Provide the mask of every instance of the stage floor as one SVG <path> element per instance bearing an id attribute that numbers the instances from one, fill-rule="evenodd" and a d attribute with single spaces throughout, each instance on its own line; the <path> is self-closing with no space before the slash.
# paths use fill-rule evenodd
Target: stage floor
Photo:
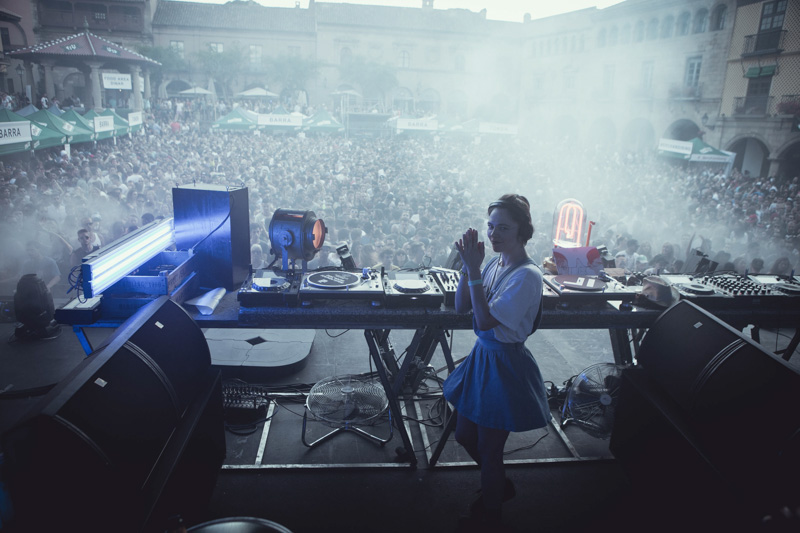
<path id="1" fill-rule="evenodd" d="M 406 402 L 405 421 L 418 462 L 415 469 L 397 451 L 403 446 L 397 430 L 383 446 L 346 430 L 311 448 L 302 443 L 304 400 L 292 390 L 306 390 L 328 376 L 369 373 L 374 370 L 363 330 L 309 330 L 284 345 L 296 360 L 289 372 L 268 372 L 261 366 L 252 372 L 220 363 L 225 386 L 248 385 L 283 393 L 267 406 L 268 421 L 226 432 L 227 454 L 208 513 L 209 519 L 231 516 L 259 516 L 282 524 L 296 533 L 307 531 L 452 531 L 479 486 L 479 472 L 451 435 L 435 467 L 429 468 L 429 455 L 441 436 L 442 405 L 437 379 L 425 379 L 411 402 Z M 516 483 L 518 496 L 504 506 L 505 520 L 511 531 L 581 531 L 590 525 L 615 527 L 617 531 L 634 531 L 648 521 L 658 525 L 658 508 L 648 508 L 646 499 L 631 489 L 621 468 L 608 451 L 608 440 L 593 437 L 573 423 L 560 428 L 558 410 L 553 410 L 553 424 L 542 430 L 513 434 L 506 446 L 508 474 Z M 71 327 L 64 327 L 58 339 L 3 343 L 0 353 L 0 391 L 7 393 L 44 386 L 60 381 L 85 355 Z M 614 362 L 607 330 L 540 330 L 526 343 L 539 363 L 544 379 L 561 388 L 566 380 L 593 364 Z M 29 397 L 0 400 L 0 430 L 4 430 L 36 400 Z M 454 331 L 452 341 L 453 358 L 457 360 L 467 354 L 475 338 L 471 331 Z M 787 344 L 792 331 L 761 331 L 762 345 L 774 352 Z M 220 353 L 237 349 L 221 330 L 205 331 Z M 394 330 L 389 339 L 400 356 L 413 337 L 413 331 Z M 309 420 L 306 440 L 311 441 L 332 429 L 317 421 Z M 386 415 L 364 430 L 382 438 L 390 433 Z M 429 365 L 440 378 L 447 377 L 441 349 L 437 349 Z M 111 333 L 110 329 L 88 328 L 87 336 L 95 346 Z M 3 322 L 0 333 L 10 340 L 15 326 Z M 277 330 L 263 330 L 268 342 L 286 342 L 275 338 Z M 796 352 L 789 364 L 800 367 L 800 356 Z M 284 357 L 278 347 L 275 357 Z"/>

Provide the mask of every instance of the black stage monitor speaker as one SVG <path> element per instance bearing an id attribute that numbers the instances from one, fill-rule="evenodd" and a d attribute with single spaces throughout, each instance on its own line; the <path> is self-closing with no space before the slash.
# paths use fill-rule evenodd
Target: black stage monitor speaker
<path id="1" fill-rule="evenodd" d="M 247 187 L 227 187 L 209 184 L 188 184 L 173 189 L 174 225 L 176 246 L 179 251 L 193 249 L 199 256 L 199 266 L 200 286 L 209 288 L 224 287 L 228 290 L 238 290 L 241 284 L 249 276 L 250 260 L 249 204 Z"/>
<path id="2" fill-rule="evenodd" d="M 740 487 L 748 485 L 769 494 L 778 489 L 785 494 L 797 492 L 796 480 L 800 473 L 800 390 L 800 374 L 784 361 L 698 306 L 683 300 L 662 314 L 646 334 L 637 357 L 639 371 L 646 375 L 653 391 L 649 401 L 662 413 L 670 412 L 675 427 L 704 455 L 714 469 L 728 482 Z"/>
<path id="3" fill-rule="evenodd" d="M 175 464 L 181 455 L 166 452 L 176 447 L 186 449 L 186 443 L 177 446 L 175 440 L 190 438 L 184 426 L 197 427 L 198 419 L 197 398 L 209 396 L 210 353 L 201 329 L 180 306 L 163 296 L 140 310 L 120 327 L 101 347 L 83 361 L 63 380 L 38 402 L 24 420 L 4 436 L 3 443 L 9 475 L 9 488 L 21 521 L 27 526 L 44 527 L 53 523 L 78 526 L 82 531 L 91 530 L 118 516 L 106 529 L 117 530 L 122 520 L 135 524 L 146 519 Z"/>

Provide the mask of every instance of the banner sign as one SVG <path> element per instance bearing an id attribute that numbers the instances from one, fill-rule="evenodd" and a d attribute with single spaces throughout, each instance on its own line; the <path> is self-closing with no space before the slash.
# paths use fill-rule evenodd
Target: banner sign
<path id="1" fill-rule="evenodd" d="M 104 132 L 109 131 L 113 131 L 114 127 L 114 122 L 113 117 L 109 116 L 94 116 L 94 128 L 96 133 Z"/>
<path id="2" fill-rule="evenodd" d="M 142 111 L 138 111 L 129 113 L 127 118 L 129 126 L 133 126 L 142 124 Z"/>
<path id="3" fill-rule="evenodd" d="M 29 142 L 32 140 L 31 131 L 31 121 L 14 121 L 0 123 L 0 145 L 12 144 L 22 142 Z"/>
<path id="4" fill-rule="evenodd" d="M 277 126 L 298 127 L 302 127 L 302 116 L 296 115 L 268 114 L 258 114 L 258 126 Z"/>
<path id="5" fill-rule="evenodd" d="M 421 130 L 434 131 L 438 130 L 438 120 L 434 119 L 419 119 L 397 118 L 397 130 Z"/>
<path id="6" fill-rule="evenodd" d="M 103 87 L 106 89 L 110 89 L 131 90 L 132 86 L 131 75 L 129 74 L 111 73 L 103 72 L 102 75 Z"/>
<path id="7" fill-rule="evenodd" d="M 512 124 L 488 122 L 481 122 L 479 125 L 479 133 L 501 134 L 512 135 L 516 135 L 518 132 L 518 127 L 516 124 Z"/>
<path id="8" fill-rule="evenodd" d="M 661 138 L 659 141 L 658 150 L 661 151 L 666 151 L 681 154 L 685 156 L 691 155 L 693 147 L 693 143 L 686 141 L 677 141 L 679 140 Z"/>

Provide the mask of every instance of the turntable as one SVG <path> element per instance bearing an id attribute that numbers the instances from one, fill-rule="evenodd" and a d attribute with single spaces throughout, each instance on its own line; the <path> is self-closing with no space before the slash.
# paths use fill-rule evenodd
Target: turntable
<path id="1" fill-rule="evenodd" d="M 241 305 L 247 307 L 270 306 L 296 306 L 298 302 L 297 298 L 298 294 L 299 282 L 285 273 L 264 269 L 255 271 L 243 284 L 238 293 L 237 298 Z"/>
<path id="2" fill-rule="evenodd" d="M 364 300 L 369 301 L 371 305 L 377 307 L 382 305 L 384 300 L 384 293 L 380 274 L 370 269 L 364 269 L 361 274 L 355 272 L 334 270 L 312 272 L 304 275 L 299 291 L 301 305 L 307 306 L 316 300 Z"/>
<path id="3" fill-rule="evenodd" d="M 403 272 L 392 271 L 386 274 L 384 281 L 384 291 L 386 295 L 387 307 L 439 307 L 444 301 L 444 296 L 441 289 L 432 275 L 425 271 Z"/>
<path id="4" fill-rule="evenodd" d="M 580 304 L 597 304 L 612 301 L 630 302 L 635 298 L 637 291 L 622 284 L 610 277 L 603 279 L 597 276 L 581 275 L 553 275 L 545 274 L 544 279 L 544 285 L 543 296 L 548 297 L 548 304 L 552 297 L 552 293 L 559 296 L 559 304 L 564 305 L 571 303 Z"/>

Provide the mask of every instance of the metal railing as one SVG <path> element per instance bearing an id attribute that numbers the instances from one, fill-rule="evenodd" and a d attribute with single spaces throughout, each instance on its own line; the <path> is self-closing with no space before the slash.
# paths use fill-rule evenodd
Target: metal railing
<path id="1" fill-rule="evenodd" d="M 734 98 L 734 115 L 764 116 L 775 113 L 775 97 L 766 95 L 764 96 L 751 96 Z"/>
<path id="2" fill-rule="evenodd" d="M 777 54 L 783 52 L 783 48 L 787 32 L 787 30 L 771 30 L 745 36 L 742 56 L 753 55 L 769 54 L 773 53 Z"/>

